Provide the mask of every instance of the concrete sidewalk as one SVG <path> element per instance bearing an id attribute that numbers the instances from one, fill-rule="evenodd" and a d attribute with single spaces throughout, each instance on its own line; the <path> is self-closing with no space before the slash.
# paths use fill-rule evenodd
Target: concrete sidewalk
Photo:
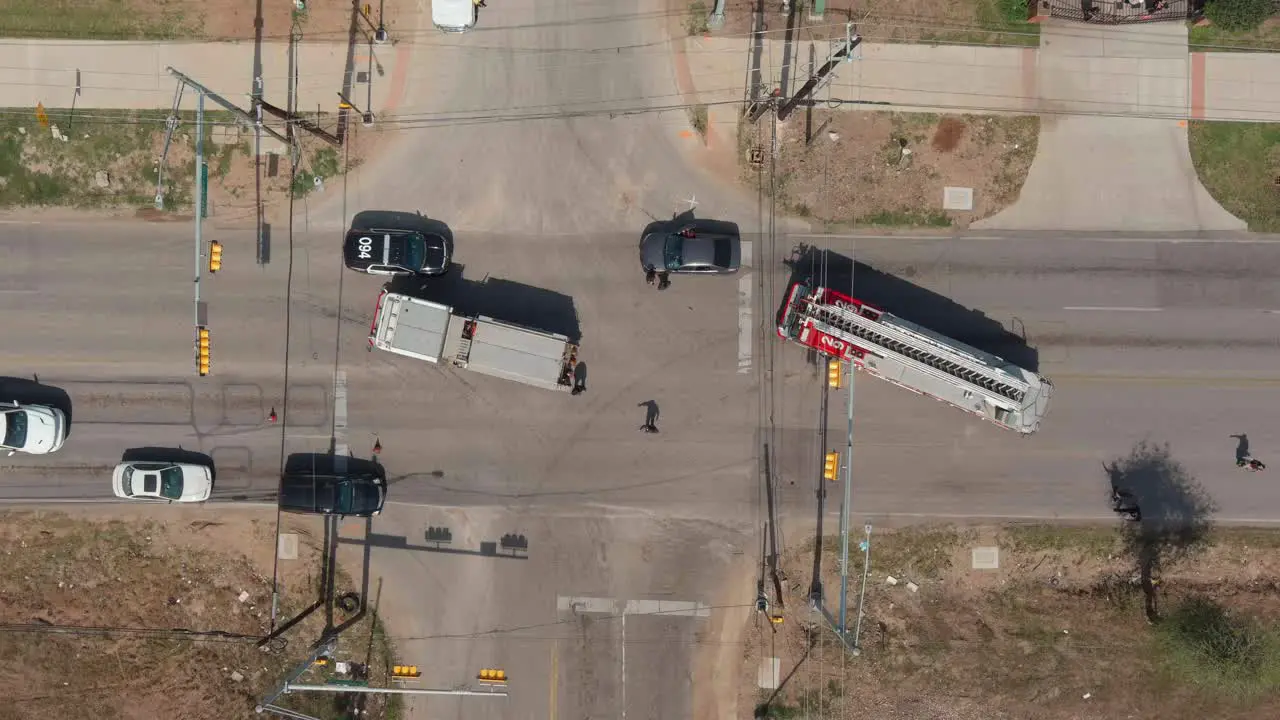
<path id="1" fill-rule="evenodd" d="M 41 102 L 47 108 L 66 108 L 72 105 L 78 69 L 82 93 L 75 101 L 76 108 L 127 109 L 170 108 L 177 82 L 165 69 L 169 65 L 245 109 L 252 90 L 254 43 L 204 43 L 35 41 L 0 41 L 0 84 L 6 91 L 0 99 L 0 108 L 30 108 Z M 347 49 L 346 43 L 299 43 L 298 51 L 299 74 L 297 107 L 302 111 L 336 111 L 345 72 Z M 393 111 L 403 96 L 410 50 L 406 44 L 399 47 L 381 46 L 375 61 L 382 66 L 382 74 L 371 63 L 367 46 L 357 46 L 354 63 L 357 73 L 366 72 L 372 80 L 372 106 L 374 113 Z M 265 100 L 283 108 L 287 102 L 288 47 L 286 43 L 263 43 L 262 56 Z M 370 100 L 370 85 L 354 82 L 351 100 L 362 109 Z M 184 94 L 183 109 L 194 109 L 194 93 Z M 209 102 L 206 107 L 212 111 L 218 108 Z"/>
<path id="2" fill-rule="evenodd" d="M 1017 48 L 865 43 L 858 48 L 858 58 L 837 67 L 834 80 L 816 98 L 853 100 L 873 107 L 845 104 L 843 109 L 874 109 L 877 104 L 891 110 L 964 113 L 1018 112 L 1153 116 L 1181 119 L 1280 121 L 1280 53 L 1187 53 L 1186 29 L 1177 23 L 1117 27 L 1087 26 L 1049 21 L 1040 48 Z M 741 38 L 690 37 L 685 53 L 700 103 L 735 103 L 744 99 L 751 39 Z M 761 63 L 767 91 L 780 86 L 783 69 L 783 42 L 776 39 L 765 42 Z M 807 77 L 811 47 L 817 64 L 824 62 L 830 46 L 824 42 L 797 42 L 792 77 Z"/>
<path id="3" fill-rule="evenodd" d="M 818 100 L 848 100 L 839 109 L 953 113 L 1031 113 L 1043 116 L 1037 156 L 1017 204 L 974 226 L 1012 230 L 1072 230 L 1197 231 L 1245 229 L 1243 223 L 1226 212 L 1200 185 L 1190 158 L 1186 127 L 1188 119 L 1280 120 L 1280 55 L 1232 53 L 1189 54 L 1186 27 L 1181 22 L 1109 27 L 1050 20 L 1043 25 L 1040 48 L 1006 48 L 864 43 L 855 60 L 837 66 L 834 80 L 814 97 Z M 712 126 L 733 128 L 746 89 L 751 40 L 738 38 L 689 38 L 686 53 L 699 102 L 711 104 Z M 765 93 L 782 86 L 783 42 L 767 42 L 760 58 Z M 798 42 L 790 77 L 807 78 L 812 64 L 826 62 L 829 44 Z M 800 83 L 793 79 L 782 94 L 792 94 Z"/>

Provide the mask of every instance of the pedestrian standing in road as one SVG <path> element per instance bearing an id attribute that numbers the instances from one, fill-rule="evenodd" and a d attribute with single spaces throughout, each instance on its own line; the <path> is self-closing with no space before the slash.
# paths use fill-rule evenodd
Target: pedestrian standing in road
<path id="1" fill-rule="evenodd" d="M 657 275 L 656 271 L 651 268 L 646 270 L 645 279 L 647 284 L 654 285 L 656 281 Z"/>
<path id="2" fill-rule="evenodd" d="M 654 434 L 659 432 L 659 431 L 655 424 L 651 423 L 647 423 L 639 428 L 644 432 L 650 434 Z"/>
<path id="3" fill-rule="evenodd" d="M 487 7 L 486 0 L 473 0 L 474 5 L 478 8 Z"/>

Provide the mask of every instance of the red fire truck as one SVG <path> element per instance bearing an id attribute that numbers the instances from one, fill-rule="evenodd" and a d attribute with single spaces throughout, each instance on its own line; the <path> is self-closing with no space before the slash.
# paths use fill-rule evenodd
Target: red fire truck
<path id="1" fill-rule="evenodd" d="M 1054 385 L 1047 379 L 997 357 L 890 314 L 847 295 L 802 281 L 791 285 L 778 329 L 779 336 L 810 348 L 823 355 L 845 361 L 880 378 L 920 394 L 924 394 L 980 416 L 1000 426 L 1027 435 L 1036 432 L 1047 410 Z"/>

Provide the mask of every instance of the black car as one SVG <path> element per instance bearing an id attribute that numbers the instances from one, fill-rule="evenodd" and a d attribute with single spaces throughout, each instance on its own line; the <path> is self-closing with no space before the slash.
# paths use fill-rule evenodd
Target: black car
<path id="1" fill-rule="evenodd" d="M 281 478 L 278 497 L 279 509 L 286 512 L 364 517 L 378 515 L 384 506 L 386 494 L 386 477 L 384 468 L 378 463 L 347 456 L 315 453 L 290 455 Z"/>
<path id="2" fill-rule="evenodd" d="M 451 260 L 450 240 L 438 234 L 406 229 L 351 228 L 345 235 L 343 255 L 345 264 L 350 269 L 369 274 L 380 275 L 439 275 L 448 271 Z"/>
<path id="3" fill-rule="evenodd" d="M 739 270 L 741 262 L 741 241 L 736 231 L 730 230 L 727 223 L 695 220 L 687 223 L 662 227 L 658 230 L 647 234 L 641 240 L 639 251 L 642 268 L 647 272 L 682 274 L 732 274 Z"/>

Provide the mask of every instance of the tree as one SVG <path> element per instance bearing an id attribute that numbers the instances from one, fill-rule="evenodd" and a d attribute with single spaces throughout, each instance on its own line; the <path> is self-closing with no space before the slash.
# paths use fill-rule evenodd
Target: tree
<path id="1" fill-rule="evenodd" d="M 1122 535 L 1126 551 L 1135 561 L 1143 589 L 1147 619 L 1153 622 L 1159 620 L 1158 590 L 1162 571 L 1170 565 L 1201 549 L 1207 541 L 1215 505 L 1197 481 L 1180 462 L 1172 458 L 1167 444 L 1155 445 L 1144 441 L 1137 444 L 1128 455 L 1104 465 L 1112 490 L 1121 489 L 1132 495 L 1141 511 L 1140 521 L 1124 523 Z"/>
<path id="2" fill-rule="evenodd" d="M 1231 32 L 1243 32 L 1255 29 L 1277 11 L 1273 0 L 1210 0 L 1205 7 L 1205 13 L 1214 25 Z"/>

